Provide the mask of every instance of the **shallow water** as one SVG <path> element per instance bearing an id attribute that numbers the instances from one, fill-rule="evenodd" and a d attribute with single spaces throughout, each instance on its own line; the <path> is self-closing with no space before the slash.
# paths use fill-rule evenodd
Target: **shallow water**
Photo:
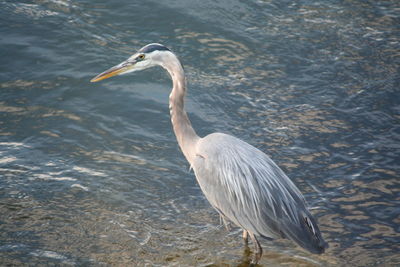
<path id="1" fill-rule="evenodd" d="M 186 107 L 195 128 L 201 136 L 217 131 L 233 134 L 265 151 L 283 168 L 304 194 L 330 247 L 324 255 L 312 255 L 286 240 L 263 241 L 264 253 L 260 266 L 398 266 L 400 234 L 400 166 L 399 17 L 400 7 L 397 1 L 192 1 L 40 1 L 0 1 L 1 61 L 0 84 L 0 264 L 8 265 L 228 266 L 247 266 L 252 255 L 243 248 L 239 228 L 228 231 L 221 225 L 217 214 L 206 201 L 178 147 L 170 124 L 167 104 L 171 82 L 162 69 L 153 69 L 93 84 L 88 81 L 96 74 L 124 60 L 137 49 L 150 42 L 161 42 L 180 55 L 188 77 L 189 89 Z"/>

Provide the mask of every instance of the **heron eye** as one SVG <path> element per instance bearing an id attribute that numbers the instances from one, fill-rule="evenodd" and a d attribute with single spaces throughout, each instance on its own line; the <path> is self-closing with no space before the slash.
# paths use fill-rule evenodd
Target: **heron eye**
<path id="1" fill-rule="evenodd" d="M 138 57 L 138 59 L 142 60 L 146 57 L 145 56 L 144 54 L 140 54 Z"/>

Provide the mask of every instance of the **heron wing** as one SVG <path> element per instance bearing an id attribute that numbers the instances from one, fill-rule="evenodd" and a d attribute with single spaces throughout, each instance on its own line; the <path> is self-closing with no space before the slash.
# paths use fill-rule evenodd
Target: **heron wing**
<path id="1" fill-rule="evenodd" d="M 199 184 L 209 202 L 219 213 L 228 218 L 237 225 L 258 235 L 273 238 L 286 236 L 286 231 L 288 224 L 299 224 L 299 210 L 306 210 L 303 196 L 294 184 L 283 172 L 265 153 L 233 136 L 219 133 L 214 133 L 201 139 L 196 148 L 196 157 L 192 166 Z"/>

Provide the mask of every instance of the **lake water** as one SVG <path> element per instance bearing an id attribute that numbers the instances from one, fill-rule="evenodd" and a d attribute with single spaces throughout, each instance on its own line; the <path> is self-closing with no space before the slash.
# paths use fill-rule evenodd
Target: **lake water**
<path id="1" fill-rule="evenodd" d="M 128 0 L 108 1 L 35 0 L 31 1 L 0 1 L 0 40 L 0 265 L 168 266 L 247 266 L 251 258 L 250 252 L 244 249 L 239 228 L 234 228 L 229 232 L 221 225 L 217 214 L 207 202 L 177 145 L 169 119 L 168 98 L 172 82 L 163 69 L 153 69 L 96 83 L 88 82 L 92 77 L 125 59 L 145 44 L 158 41 L 172 49 L 184 64 L 189 84 L 186 108 L 194 126 L 201 136 L 217 131 L 232 134 L 265 151 L 282 167 L 304 194 L 330 247 L 324 255 L 312 255 L 287 240 L 263 241 L 264 253 L 259 266 L 400 266 L 400 73 L 400 6 L 398 0 L 378 1 L 277 1 L 227 1 L 132 1 Z"/>

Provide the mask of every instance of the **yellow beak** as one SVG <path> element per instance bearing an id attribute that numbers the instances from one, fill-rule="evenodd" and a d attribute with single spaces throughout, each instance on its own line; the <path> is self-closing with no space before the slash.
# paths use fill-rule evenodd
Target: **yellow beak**
<path id="1" fill-rule="evenodd" d="M 96 82 L 115 76 L 121 74 L 125 72 L 133 67 L 133 65 L 129 64 L 123 64 L 126 62 L 124 62 L 107 70 L 99 74 L 90 80 L 90 82 Z"/>

